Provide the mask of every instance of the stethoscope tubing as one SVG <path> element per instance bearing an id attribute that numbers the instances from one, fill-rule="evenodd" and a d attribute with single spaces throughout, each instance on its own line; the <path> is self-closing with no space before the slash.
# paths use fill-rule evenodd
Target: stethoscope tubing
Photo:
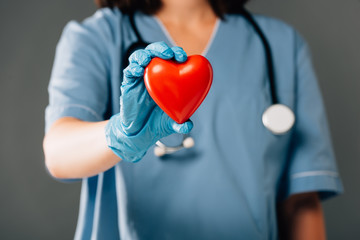
<path id="1" fill-rule="evenodd" d="M 278 104 L 278 100 L 276 88 L 276 83 L 275 79 L 274 66 L 272 54 L 270 45 L 268 41 L 260 27 L 255 20 L 250 12 L 249 13 L 244 7 L 241 12 L 242 16 L 248 21 L 255 31 L 260 38 L 264 47 L 267 66 L 267 69 L 270 87 L 271 101 L 272 104 Z M 123 60 L 123 67 L 127 66 L 128 60 L 132 52 L 136 50 L 141 48 L 145 48 L 149 43 L 145 42 L 142 37 L 136 25 L 134 17 L 134 13 L 129 13 L 129 21 L 132 29 L 135 35 L 137 40 L 128 47 L 125 56 Z"/>
<path id="2" fill-rule="evenodd" d="M 276 88 L 276 84 L 275 77 L 274 66 L 271 48 L 269 42 L 261 29 L 250 12 L 243 8 L 241 14 L 250 24 L 259 37 L 263 45 L 266 59 L 267 69 L 269 84 L 271 100 L 271 104 L 269 108 L 264 112 L 262 120 L 265 127 L 270 130 L 273 134 L 280 135 L 285 133 L 290 130 L 294 123 L 295 117 L 291 109 L 284 105 L 279 103 Z M 149 43 L 145 42 L 142 37 L 136 25 L 134 17 L 134 13 L 133 12 L 128 15 L 130 24 L 133 31 L 135 35 L 137 40 L 128 47 L 125 55 L 122 62 L 122 66 L 124 67 L 128 65 L 128 59 L 134 50 L 145 48 Z M 176 152 L 184 148 L 184 140 L 180 145 L 173 147 L 169 147 L 160 141 L 157 142 L 155 148 L 155 155 L 160 156 Z M 288 117 L 288 126 L 273 129 L 270 125 L 272 121 L 277 121 L 277 117 L 271 116 L 271 112 L 275 112 L 280 110 L 283 111 L 282 116 Z M 192 147 L 194 144 L 194 140 L 190 137 L 193 142 Z"/>
<path id="3" fill-rule="evenodd" d="M 270 45 L 268 41 L 263 32 L 253 17 L 247 10 L 243 8 L 242 13 L 242 14 L 252 26 L 260 38 L 263 44 L 265 52 L 267 65 L 268 77 L 269 77 L 270 89 L 272 104 L 278 104 L 278 98 L 276 92 L 276 86 L 274 68 L 272 53 Z"/>

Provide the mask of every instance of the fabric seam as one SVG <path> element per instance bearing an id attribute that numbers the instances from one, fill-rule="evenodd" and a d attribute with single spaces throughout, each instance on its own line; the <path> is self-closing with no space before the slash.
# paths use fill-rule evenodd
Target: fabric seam
<path id="1" fill-rule="evenodd" d="M 321 176 L 338 177 L 338 173 L 337 172 L 329 171 L 305 171 L 307 172 L 302 172 L 296 173 L 291 175 L 291 178 L 294 179 L 306 177 Z"/>

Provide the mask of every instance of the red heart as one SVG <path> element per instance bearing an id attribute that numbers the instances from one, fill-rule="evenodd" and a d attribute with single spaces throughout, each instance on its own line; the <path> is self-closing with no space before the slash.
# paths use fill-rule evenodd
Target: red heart
<path id="1" fill-rule="evenodd" d="M 213 74 L 212 68 L 210 62 L 204 57 L 200 55 L 193 55 L 188 57 L 187 61 L 183 63 L 179 63 L 172 60 L 164 60 L 160 58 L 156 58 L 152 59 L 149 65 L 145 68 L 144 79 L 147 90 L 152 98 L 163 111 L 169 115 L 172 119 L 178 123 L 183 123 L 188 120 L 201 104 L 205 98 L 212 84 Z"/>

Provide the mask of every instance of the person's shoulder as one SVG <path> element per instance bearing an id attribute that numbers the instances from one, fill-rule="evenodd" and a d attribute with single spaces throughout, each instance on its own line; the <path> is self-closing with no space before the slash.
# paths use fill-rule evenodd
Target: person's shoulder
<path id="1" fill-rule="evenodd" d="M 294 26 L 289 23 L 277 18 L 264 15 L 260 14 L 252 14 L 255 20 L 261 29 L 264 33 L 270 44 L 272 48 L 274 48 L 281 52 L 282 50 L 286 50 L 285 52 L 292 52 L 287 50 L 294 49 L 296 51 L 294 53 L 300 49 L 308 48 L 308 44 L 303 36 Z"/>
<path id="2" fill-rule="evenodd" d="M 95 28 L 100 27 L 100 28 L 107 27 L 115 27 L 121 20 L 123 16 L 122 12 L 117 8 L 103 8 L 99 9 L 91 16 L 82 21 L 82 24 L 87 27 L 91 27 Z"/>
<path id="3" fill-rule="evenodd" d="M 287 35 L 291 36 L 292 35 L 297 34 L 297 32 L 295 28 L 290 24 L 284 21 L 277 18 L 263 15 L 259 14 L 254 14 L 254 17 L 256 21 L 259 25 L 263 31 L 271 33 L 273 35 L 281 35 L 285 36 Z"/>
<path id="4" fill-rule="evenodd" d="M 268 36 L 274 47 L 282 48 L 284 46 L 288 46 L 293 48 L 297 51 L 300 49 L 308 48 L 307 42 L 303 36 L 295 27 L 288 23 L 282 20 L 272 17 L 256 14 L 255 18 L 266 35 Z"/>
<path id="5" fill-rule="evenodd" d="M 274 39 L 284 41 L 293 41 L 296 39 L 302 40 L 302 38 L 298 31 L 290 24 L 284 21 L 277 18 L 264 15 L 260 14 L 252 14 L 255 21 L 259 26 L 266 36 L 270 41 Z M 232 14 L 226 17 L 235 24 L 246 21 L 243 15 L 239 14 Z M 247 27 L 253 31 L 252 27 L 249 23 Z"/>
<path id="6" fill-rule="evenodd" d="M 81 21 L 72 20 L 67 23 L 63 31 L 63 35 L 70 37 L 86 39 L 95 39 L 107 42 L 116 40 L 116 38 L 120 29 L 120 25 L 123 15 L 118 8 L 102 8 L 97 10 L 94 14 L 88 17 Z"/>

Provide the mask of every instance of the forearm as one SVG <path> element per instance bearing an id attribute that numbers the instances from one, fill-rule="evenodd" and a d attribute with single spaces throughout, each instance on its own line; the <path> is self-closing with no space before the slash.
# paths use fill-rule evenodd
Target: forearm
<path id="1" fill-rule="evenodd" d="M 105 137 L 104 128 L 108 121 L 94 122 L 86 122 L 70 117 L 64 117 L 55 122 L 45 136 L 43 145 L 44 149 L 46 165 L 52 175 L 57 178 L 80 178 L 92 176 L 107 170 L 120 161 L 120 158 L 115 155 L 107 145 Z"/>
<path id="2" fill-rule="evenodd" d="M 278 211 L 279 227 L 279 231 L 280 239 L 305 240 L 322 240 L 326 239 L 325 226 L 321 204 L 317 193 L 305 193 L 292 196 L 279 206 Z"/>

